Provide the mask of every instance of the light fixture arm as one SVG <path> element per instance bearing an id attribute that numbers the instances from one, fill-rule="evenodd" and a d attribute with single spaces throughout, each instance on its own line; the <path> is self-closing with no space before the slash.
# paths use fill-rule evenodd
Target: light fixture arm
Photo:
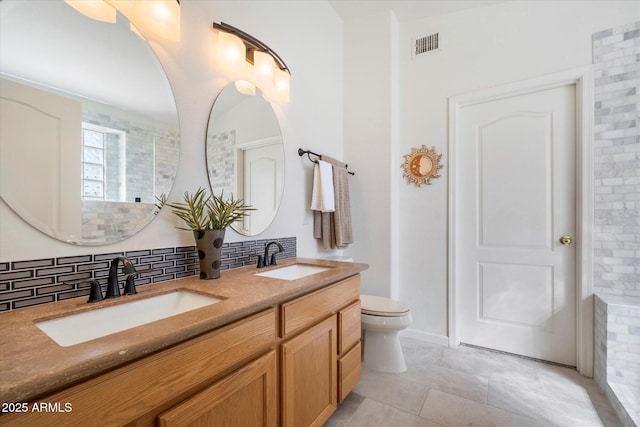
<path id="1" fill-rule="evenodd" d="M 247 48 L 247 57 L 251 60 L 253 60 L 253 51 L 261 51 L 266 53 L 273 57 L 279 69 L 286 72 L 291 76 L 291 72 L 282 59 L 270 48 L 259 40 L 237 28 L 223 22 L 219 23 L 213 22 L 213 28 L 217 30 L 226 32 L 241 38 Z"/>

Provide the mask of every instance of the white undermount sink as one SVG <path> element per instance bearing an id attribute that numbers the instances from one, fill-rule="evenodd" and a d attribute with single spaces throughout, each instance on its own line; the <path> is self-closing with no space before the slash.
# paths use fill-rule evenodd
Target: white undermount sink
<path id="1" fill-rule="evenodd" d="M 61 346 L 65 347 L 81 343 L 156 321 L 222 301 L 217 298 L 192 292 L 181 290 L 173 292 L 106 307 L 96 309 L 36 323 L 38 327 Z"/>
<path id="2" fill-rule="evenodd" d="M 261 273 L 257 273 L 254 275 L 265 277 L 286 280 L 295 280 L 318 273 L 329 270 L 331 267 L 324 267 L 306 264 L 295 264 Z"/>

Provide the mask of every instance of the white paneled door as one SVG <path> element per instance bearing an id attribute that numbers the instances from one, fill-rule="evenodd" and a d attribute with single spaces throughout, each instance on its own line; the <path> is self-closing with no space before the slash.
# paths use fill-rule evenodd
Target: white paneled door
<path id="1" fill-rule="evenodd" d="M 66 241 L 71 235 L 79 239 L 82 233 L 81 184 L 81 145 L 82 105 L 80 101 L 51 93 L 5 79 L 0 79 L 0 183 L 0 194 L 13 210 L 30 224 L 50 235 Z"/>
<path id="2" fill-rule="evenodd" d="M 455 167 L 455 265 L 456 299 L 455 304 L 457 341 L 574 366 L 576 362 L 576 317 L 575 313 L 576 227 L 576 85 L 565 85 L 527 93 L 503 97 L 462 107 L 458 112 Z"/>
<path id="3" fill-rule="evenodd" d="M 259 208 L 244 219 L 244 230 L 250 235 L 254 235 L 263 231 L 269 226 L 277 211 L 280 202 L 281 190 L 283 182 L 283 170 L 284 155 L 280 141 L 279 143 L 247 148 L 242 150 L 243 178 L 243 200 L 249 205 Z"/>

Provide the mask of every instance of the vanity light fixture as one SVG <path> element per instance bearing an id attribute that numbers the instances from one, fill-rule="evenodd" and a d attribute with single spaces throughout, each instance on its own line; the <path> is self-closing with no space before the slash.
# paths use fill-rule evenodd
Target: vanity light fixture
<path id="1" fill-rule="evenodd" d="M 222 22 L 218 24 L 214 22 L 212 27 L 218 31 L 218 41 L 216 47 L 218 65 L 230 76 L 244 81 L 243 85 L 250 83 L 260 88 L 268 100 L 279 103 L 289 103 L 289 95 L 290 71 L 282 59 L 271 49 L 261 41 L 231 25 Z"/>
<path id="2" fill-rule="evenodd" d="M 88 17 L 97 20 L 110 23 L 116 23 L 116 9 L 120 12 L 130 21 L 132 30 L 140 35 L 139 29 L 144 33 L 154 34 L 162 38 L 174 41 L 180 41 L 180 0 L 64 0 L 67 4 Z"/>

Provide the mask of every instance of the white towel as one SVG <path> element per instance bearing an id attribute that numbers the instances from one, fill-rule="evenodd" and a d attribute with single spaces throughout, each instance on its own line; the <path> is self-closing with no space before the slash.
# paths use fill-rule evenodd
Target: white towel
<path id="1" fill-rule="evenodd" d="M 311 210 L 323 212 L 335 212 L 334 184 L 333 181 L 333 168 L 331 164 L 320 160 L 319 159 L 314 167 L 314 176 L 311 205 Z"/>

